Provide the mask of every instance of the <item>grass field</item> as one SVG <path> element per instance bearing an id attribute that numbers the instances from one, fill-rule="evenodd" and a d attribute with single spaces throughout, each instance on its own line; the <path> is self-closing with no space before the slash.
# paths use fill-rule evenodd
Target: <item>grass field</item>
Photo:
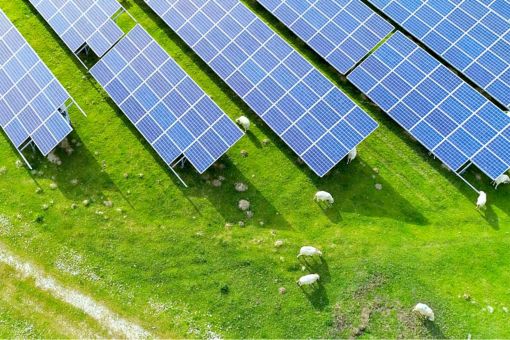
<path id="1" fill-rule="evenodd" d="M 489 205 L 483 213 L 475 210 L 476 193 L 429 155 L 382 112 L 366 101 L 346 82 L 252 0 L 245 2 L 366 110 L 380 123 L 380 128 L 361 145 L 358 158 L 351 164 L 340 163 L 329 176 L 320 179 L 298 162 L 295 155 L 159 20 L 141 0 L 124 0 L 123 5 L 185 69 L 232 119 L 246 114 L 256 126 L 221 159 L 221 165 L 200 176 L 189 166 L 178 170 L 191 187 L 184 188 L 89 75 L 26 0 L 0 1 L 0 6 L 87 113 L 87 119 L 76 110 L 70 111 L 75 130 L 70 138 L 82 144 L 69 156 L 59 151 L 63 163 L 60 167 L 34 155 L 35 172 L 16 166 L 17 153 L 3 134 L 0 145 L 0 248 L 16 254 L 62 284 L 87 295 L 129 321 L 138 324 L 156 337 L 314 338 L 325 337 L 464 337 L 510 338 L 510 315 L 502 310 L 510 305 L 508 254 L 510 243 L 510 187 L 491 188 L 489 180 L 472 169 L 466 177 L 489 196 Z M 0 263 L 0 337 L 85 337 L 118 335 L 105 328 L 101 323 L 41 289 L 34 280 L 21 275 L 12 268 Z M 304 272 L 296 257 L 299 247 L 310 244 L 323 250 L 325 260 L 307 263 Z M 419 321 L 410 311 L 416 302 L 428 303 L 436 312 L 436 323 Z M 294 281 L 307 272 L 319 272 L 322 282 L 316 290 L 299 290 Z M 337 199 L 332 209 L 323 209 L 311 201 L 316 190 L 328 190 Z M 254 216 L 249 220 L 236 206 L 242 198 L 250 200 Z M 245 182 L 250 188 L 245 194 L 234 191 L 235 182 Z M 225 178 L 220 188 L 210 184 L 221 175 Z M 284 240 L 283 246 L 275 248 L 275 240 Z M 113 201 L 113 207 L 105 207 L 103 201 Z M 279 294 L 279 287 L 286 287 L 286 294 Z M 493 314 L 486 311 L 487 306 L 495 307 Z M 248 151 L 248 157 L 241 157 L 241 150 Z M 382 191 L 375 190 L 375 184 L 382 184 Z"/>

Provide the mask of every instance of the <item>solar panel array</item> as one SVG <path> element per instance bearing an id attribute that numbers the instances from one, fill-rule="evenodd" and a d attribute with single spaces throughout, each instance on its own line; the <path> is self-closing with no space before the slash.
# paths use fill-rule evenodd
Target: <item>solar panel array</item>
<path id="1" fill-rule="evenodd" d="M 510 20 L 510 1 L 506 0 L 481 0 L 482 2 L 488 6 L 493 10 L 505 18 Z"/>
<path id="2" fill-rule="evenodd" d="M 385 0 L 368 0 L 373 4 L 456 68 L 463 73 L 503 105 L 510 107 L 510 25 L 508 13 L 506 19 L 493 9 L 502 10 L 502 6 L 508 5 L 505 0 L 494 1 L 488 8 L 487 0 L 435 0 L 413 1 Z"/>
<path id="3" fill-rule="evenodd" d="M 343 158 L 352 149 L 377 128 L 377 123 L 328 80 L 296 51 L 238 0 L 206 0 L 198 2 L 189 0 L 148 0 L 147 4 L 195 51 L 300 157 L 317 175 L 323 176 Z"/>
<path id="4" fill-rule="evenodd" d="M 469 160 L 494 180 L 510 168 L 510 118 L 502 111 L 437 60 L 401 33 L 396 33 L 347 77 L 362 91 L 452 170 L 457 171 Z"/>
<path id="5" fill-rule="evenodd" d="M 57 146 L 72 130 L 70 125 L 58 110 L 71 98 L 67 92 L 49 70 L 4 13 L 0 9 L 0 125 L 16 148 L 18 149 L 26 142 L 31 139 L 45 156 Z"/>
<path id="6" fill-rule="evenodd" d="M 184 155 L 201 174 L 242 137 L 243 133 L 176 63 L 141 26 L 137 25 L 91 69 L 91 73 L 107 92 L 124 113 L 167 164 L 172 164 L 179 156 Z"/>
<path id="7" fill-rule="evenodd" d="M 345 74 L 360 61 L 393 30 L 393 26 L 367 6 L 359 0 L 257 0 L 267 9 L 341 73 Z"/>
<path id="8" fill-rule="evenodd" d="M 123 32 L 118 26 L 112 18 L 122 7 L 116 0 L 82 0 L 78 1 L 66 0 L 29 0 L 37 10 L 73 52 L 77 52 L 85 44 L 91 48 L 97 56 L 101 57 L 123 36 Z"/>

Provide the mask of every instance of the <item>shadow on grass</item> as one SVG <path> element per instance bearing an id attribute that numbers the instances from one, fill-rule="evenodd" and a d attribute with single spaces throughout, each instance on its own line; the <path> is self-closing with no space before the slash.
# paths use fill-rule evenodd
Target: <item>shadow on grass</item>
<path id="1" fill-rule="evenodd" d="M 59 166 L 52 164 L 37 153 L 34 158 L 34 163 L 32 164 L 37 171 L 42 171 L 41 175 L 35 176 L 31 174 L 33 179 L 39 187 L 38 179 L 39 177 L 51 179 L 57 184 L 58 188 L 65 197 L 76 202 L 88 199 L 94 201 L 102 201 L 108 199 L 108 193 L 115 192 L 120 194 L 127 203 L 131 205 L 127 197 L 122 193 L 109 176 L 77 134 L 74 132 L 67 138 L 76 142 L 72 144 L 74 151 L 70 156 L 58 146 L 55 152 L 63 162 Z M 75 143 L 81 146 L 76 147 Z M 74 180 L 79 181 L 74 184 Z"/>
<path id="2" fill-rule="evenodd" d="M 321 283 L 327 283 L 331 281 L 331 276 L 328 264 L 323 257 L 303 257 L 305 256 L 299 258 L 299 262 L 307 268 L 308 272 L 315 273 L 319 274 Z"/>
<path id="3" fill-rule="evenodd" d="M 323 285 L 323 284 L 319 283 L 311 286 L 304 286 L 300 287 L 300 288 L 311 304 L 315 309 L 321 311 L 325 309 L 329 304 L 329 299 L 326 290 Z"/>
<path id="4" fill-rule="evenodd" d="M 409 201 L 404 198 L 382 177 L 374 172 L 372 168 L 363 162 L 363 158 L 358 158 L 349 165 L 347 170 L 343 169 L 346 165 L 342 162 L 338 165 L 338 169 L 323 178 L 312 178 L 317 190 L 325 190 L 329 192 L 333 195 L 335 202 L 331 208 L 323 208 L 324 213 L 331 221 L 336 223 L 342 220 L 341 212 L 348 212 L 370 217 L 385 217 L 418 225 L 426 225 L 428 221 Z M 382 190 L 378 190 L 374 187 L 377 183 L 382 185 Z"/>
<path id="5" fill-rule="evenodd" d="M 426 320 L 424 322 L 425 327 L 433 339 L 446 339 L 446 337 L 440 328 L 436 323 Z"/>

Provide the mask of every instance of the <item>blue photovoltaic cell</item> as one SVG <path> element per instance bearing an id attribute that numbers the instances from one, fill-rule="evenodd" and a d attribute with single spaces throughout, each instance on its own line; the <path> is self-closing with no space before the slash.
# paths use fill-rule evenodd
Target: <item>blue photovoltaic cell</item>
<path id="1" fill-rule="evenodd" d="M 122 39 L 91 69 L 91 73 L 165 162 L 170 165 L 183 154 L 200 173 L 204 172 L 234 144 L 243 136 L 242 131 L 226 115 L 176 63 L 142 27 L 137 25 Z"/>
<path id="2" fill-rule="evenodd" d="M 337 164 L 354 147 L 362 141 L 377 128 L 377 123 L 363 111 L 288 44 L 238 0 L 206 0 L 198 2 L 189 0 L 147 0 L 148 5 L 242 98 L 289 146 L 317 175 L 323 176 Z"/>
<path id="3" fill-rule="evenodd" d="M 433 57 L 401 33 L 396 33 L 352 72 L 348 78 L 372 100 L 382 108 L 395 120 L 452 170 L 457 171 L 465 164 L 471 161 L 491 178 L 495 179 L 510 168 L 510 159 L 508 151 L 510 147 L 509 137 L 510 119 L 504 112 Z"/>
<path id="4" fill-rule="evenodd" d="M 123 7 L 115 0 L 81 0 L 77 1 L 67 0 L 29 0 L 37 10 L 72 51 L 76 52 L 85 44 L 91 48 L 97 56 L 101 57 L 122 37 L 123 32 L 112 18 Z"/>
<path id="5" fill-rule="evenodd" d="M 345 74 L 353 67 L 392 31 L 394 27 L 366 5 L 359 0 L 338 1 L 334 0 L 257 0 L 267 9 L 341 73 Z"/>
<path id="6" fill-rule="evenodd" d="M 59 111 L 70 98 L 67 92 L 53 75 L 2 11 L 0 9 L 0 125 L 16 148 L 20 147 L 25 142 L 32 140 L 41 152 L 45 156 L 55 148 L 72 130 L 71 126 Z"/>
<path id="7" fill-rule="evenodd" d="M 410 1 L 390 0 L 368 0 L 374 5 L 417 38 L 506 107 L 510 107 L 510 3 L 505 0 L 437 0 Z"/>

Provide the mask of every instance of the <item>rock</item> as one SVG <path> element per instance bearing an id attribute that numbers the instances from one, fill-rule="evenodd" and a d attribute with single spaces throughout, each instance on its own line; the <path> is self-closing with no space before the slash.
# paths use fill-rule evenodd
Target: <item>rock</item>
<path id="1" fill-rule="evenodd" d="M 374 173 L 379 174 L 379 168 L 375 167 L 372 169 Z"/>
<path id="2" fill-rule="evenodd" d="M 298 158 L 297 161 L 297 163 L 301 165 L 305 163 L 304 162 L 301 158 Z"/>
<path id="3" fill-rule="evenodd" d="M 231 229 L 233 226 L 233 224 L 231 223 L 225 223 L 225 228 L 227 229 Z"/>
<path id="4" fill-rule="evenodd" d="M 79 180 L 77 179 L 72 179 L 70 182 L 71 184 L 75 186 L 79 184 Z"/>
<path id="5" fill-rule="evenodd" d="M 248 152 L 245 150 L 241 150 L 240 154 L 241 154 L 242 157 L 247 157 L 248 156 Z"/>
<path id="6" fill-rule="evenodd" d="M 264 221 L 260 221 L 259 224 L 260 226 L 264 226 L 265 225 Z"/>
<path id="7" fill-rule="evenodd" d="M 35 191 L 37 194 L 43 193 L 41 192 L 43 191 L 42 188 L 38 187 L 37 187 Z"/>
<path id="8" fill-rule="evenodd" d="M 109 200 L 103 202 L 104 206 L 109 208 L 113 207 L 113 202 Z"/>
<path id="9" fill-rule="evenodd" d="M 128 173 L 124 173 L 123 176 L 125 179 L 129 178 L 129 174 Z"/>
<path id="10" fill-rule="evenodd" d="M 246 211 L 245 213 L 248 219 L 249 219 L 253 218 L 254 214 L 252 211 Z"/>
<path id="11" fill-rule="evenodd" d="M 84 199 L 86 200 L 83 200 L 82 204 L 84 205 L 82 206 L 88 207 L 90 205 L 90 201 L 88 199 Z"/>
<path id="12" fill-rule="evenodd" d="M 48 210 L 49 206 L 48 204 L 43 204 L 42 206 L 42 210 Z"/>
<path id="13" fill-rule="evenodd" d="M 509 311 L 510 310 L 506 307 L 502 307 L 503 312 L 508 313 Z"/>
<path id="14" fill-rule="evenodd" d="M 141 179 L 145 178 L 144 177 L 144 174 L 143 173 L 139 173 L 138 177 Z"/>
<path id="15" fill-rule="evenodd" d="M 250 206 L 250 202 L 244 199 L 241 199 L 238 204 L 239 209 L 243 211 L 245 211 L 249 210 Z"/>
<path id="16" fill-rule="evenodd" d="M 283 240 L 276 240 L 274 244 L 275 247 L 280 247 L 284 244 Z"/>
<path id="17" fill-rule="evenodd" d="M 471 300 L 471 296 L 469 294 L 465 293 L 463 295 L 464 300 L 469 301 Z"/>
<path id="18" fill-rule="evenodd" d="M 210 175 L 209 173 L 205 173 L 201 175 L 202 179 L 207 181 L 208 180 L 210 179 Z"/>
<path id="19" fill-rule="evenodd" d="M 7 169 L 4 165 L 3 167 L 0 167 L 0 175 L 3 175 L 7 173 Z"/>
<path id="20" fill-rule="evenodd" d="M 382 190 L 382 184 L 378 183 L 376 184 L 375 185 L 375 189 L 378 190 Z"/>
<path id="21" fill-rule="evenodd" d="M 270 144 L 270 140 L 266 138 L 267 139 L 263 139 L 262 141 L 262 145 L 265 146 L 269 145 Z"/>
<path id="22" fill-rule="evenodd" d="M 71 209 L 73 209 L 73 210 L 77 208 L 79 206 L 75 203 L 72 203 L 71 205 Z"/>
<path id="23" fill-rule="evenodd" d="M 213 187 L 220 187 L 222 184 L 221 180 L 217 179 L 214 179 L 211 183 Z"/>
<path id="24" fill-rule="evenodd" d="M 223 181 L 225 181 L 227 179 L 223 176 L 218 176 L 218 180 Z"/>
<path id="25" fill-rule="evenodd" d="M 281 286 L 278 290 L 279 294 L 283 295 L 284 294 L 286 293 L 286 288 L 282 287 Z"/>
<path id="26" fill-rule="evenodd" d="M 494 308 L 492 306 L 488 305 L 486 309 L 487 309 L 487 310 L 491 315 L 494 311 Z"/>
<path id="27" fill-rule="evenodd" d="M 238 192 L 244 192 L 248 190 L 248 185 L 242 182 L 239 182 L 235 183 L 235 190 Z"/>
<path id="28" fill-rule="evenodd" d="M 479 182 L 482 178 L 483 177 L 479 174 L 476 174 L 475 177 Z"/>
<path id="29" fill-rule="evenodd" d="M 49 186 L 51 190 L 54 190 L 58 188 L 58 186 L 55 182 L 51 182 Z"/>
<path id="30" fill-rule="evenodd" d="M 15 165 L 18 169 L 19 168 L 23 167 L 23 163 L 22 161 L 18 159 L 18 160 L 15 161 Z"/>
<path id="31" fill-rule="evenodd" d="M 239 227 L 244 227 L 245 225 L 245 223 L 243 221 L 239 221 L 238 223 Z"/>

